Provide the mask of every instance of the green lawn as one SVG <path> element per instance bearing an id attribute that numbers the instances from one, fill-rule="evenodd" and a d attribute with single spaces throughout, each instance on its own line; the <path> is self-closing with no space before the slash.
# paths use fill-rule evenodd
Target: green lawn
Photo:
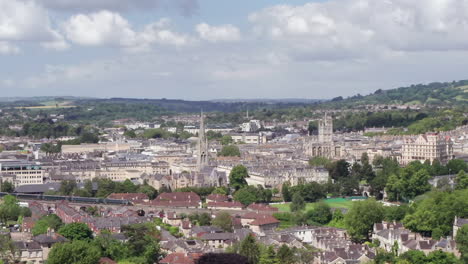
<path id="1" fill-rule="evenodd" d="M 353 202 L 349 200 L 342 198 L 330 198 L 332 199 L 328 199 L 322 200 L 326 203 L 332 208 L 344 208 L 348 209 L 351 208 Z M 284 204 L 272 204 L 271 206 L 279 208 L 280 213 L 281 212 L 290 212 L 289 202 Z M 317 203 L 307 203 L 306 206 L 305 211 L 307 211 L 314 208 Z"/>

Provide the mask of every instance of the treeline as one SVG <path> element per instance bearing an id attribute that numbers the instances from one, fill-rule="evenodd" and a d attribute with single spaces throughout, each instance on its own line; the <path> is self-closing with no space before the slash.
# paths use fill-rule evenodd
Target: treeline
<path id="1" fill-rule="evenodd" d="M 106 178 L 100 179 L 94 178 L 96 179 L 85 181 L 83 188 L 78 188 L 76 181 L 70 180 L 65 180 L 61 182 L 61 186 L 57 192 L 50 191 L 45 194 L 58 195 L 88 197 L 95 197 L 104 198 L 113 193 L 143 193 L 147 195 L 151 199 L 156 198 L 158 194 L 158 190 L 149 185 L 145 181 L 142 185 L 137 185 L 128 179 L 122 182 L 116 182 Z M 97 190 L 93 187 L 94 183 L 97 187 Z"/>

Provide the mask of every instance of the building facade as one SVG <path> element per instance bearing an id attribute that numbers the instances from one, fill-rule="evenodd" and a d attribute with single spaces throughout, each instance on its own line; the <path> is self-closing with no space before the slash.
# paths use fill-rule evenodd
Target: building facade
<path id="1" fill-rule="evenodd" d="M 402 165 L 406 165 L 413 161 L 418 161 L 423 162 L 429 160 L 431 163 L 435 160 L 437 160 L 443 164 L 445 164 L 454 157 L 453 152 L 453 144 L 450 137 L 445 137 L 437 133 L 428 133 L 423 135 L 420 135 L 415 139 L 410 138 L 406 139 L 402 147 L 402 156 L 401 161 Z"/>

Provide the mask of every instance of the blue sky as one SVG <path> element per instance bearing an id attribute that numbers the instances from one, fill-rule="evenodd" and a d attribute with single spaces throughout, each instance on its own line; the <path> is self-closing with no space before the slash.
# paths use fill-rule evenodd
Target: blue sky
<path id="1" fill-rule="evenodd" d="M 296 0 L 283 1 L 269 0 L 239 1 L 203 0 L 0 0 L 0 96 L 73 95 L 77 96 L 203 99 L 226 98 L 325 98 L 369 93 L 379 89 L 386 89 L 417 83 L 466 79 L 468 51 L 468 2 L 464 0 L 329 0 L 316 1 Z"/>

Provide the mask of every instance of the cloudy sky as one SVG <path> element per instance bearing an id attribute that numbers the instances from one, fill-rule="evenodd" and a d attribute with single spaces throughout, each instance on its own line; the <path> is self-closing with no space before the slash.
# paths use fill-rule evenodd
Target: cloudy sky
<path id="1" fill-rule="evenodd" d="M 0 96 L 72 95 L 76 96 L 204 99 L 227 98 L 329 98 L 340 95 L 367 94 L 380 88 L 387 89 L 409 84 L 468 79 L 468 0 L 245 0 L 0 0 Z"/>

